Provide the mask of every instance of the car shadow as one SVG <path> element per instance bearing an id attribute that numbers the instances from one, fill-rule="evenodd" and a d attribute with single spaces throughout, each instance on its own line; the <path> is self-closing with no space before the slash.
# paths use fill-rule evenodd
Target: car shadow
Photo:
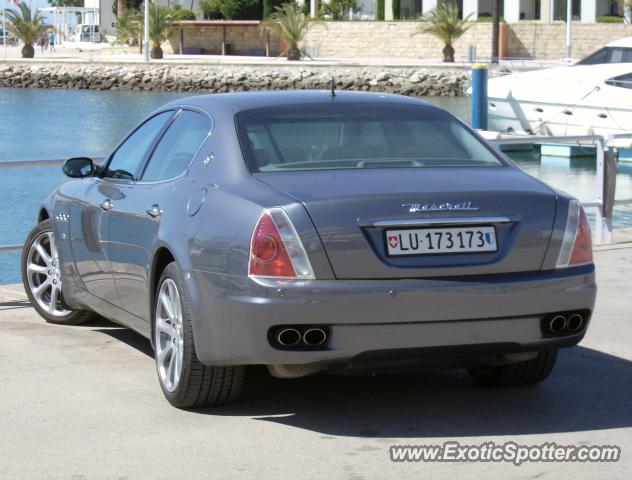
<path id="1" fill-rule="evenodd" d="M 249 367 L 243 391 L 237 404 L 225 407 L 191 410 L 194 414 L 225 416 L 248 416 L 257 421 L 272 422 L 317 432 L 325 436 L 340 436 L 381 438 L 456 437 L 558 433 L 632 427 L 632 383 L 626 380 L 632 377 L 632 361 L 584 347 L 561 350 L 556 366 L 548 380 L 534 387 L 491 389 L 476 385 L 464 369 L 421 369 L 415 372 L 349 376 L 319 375 L 290 380 L 274 379 L 264 367 Z M 144 354 L 153 358 L 153 351 L 148 339 L 131 330 L 123 328 L 106 328 L 99 331 L 127 344 Z"/>
<path id="2" fill-rule="evenodd" d="M 11 301 L 0 302 L 0 310 L 4 311 L 7 310 L 29 308 L 32 306 L 28 300 L 13 300 Z"/>
<path id="3" fill-rule="evenodd" d="M 588 348 L 577 347 L 561 351 L 556 367 L 548 380 L 535 387 L 499 389 L 489 389 L 475 385 L 465 370 L 427 369 L 414 373 L 348 377 L 323 375 L 315 377 L 291 380 L 272 379 L 265 371 L 257 370 L 255 375 L 249 375 L 238 404 L 225 408 L 207 409 L 196 412 L 211 415 L 241 415 L 252 416 L 259 421 L 273 422 L 334 436 L 401 438 L 426 437 L 457 437 L 557 433 L 631 427 L 632 423 L 632 382 L 624 380 L 632 377 L 632 362 Z"/>
<path id="4" fill-rule="evenodd" d="M 81 325 L 92 327 L 96 326 L 101 327 L 94 330 L 111 337 L 126 344 L 131 347 L 153 359 L 154 355 L 153 349 L 150 343 L 149 339 L 130 329 L 121 326 L 104 318 L 83 324 Z"/>

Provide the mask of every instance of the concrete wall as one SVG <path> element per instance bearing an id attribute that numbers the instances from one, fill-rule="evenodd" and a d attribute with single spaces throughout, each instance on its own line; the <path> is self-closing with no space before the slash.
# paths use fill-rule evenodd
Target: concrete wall
<path id="1" fill-rule="evenodd" d="M 565 50 L 566 36 L 566 22 L 543 23 L 535 21 L 533 22 L 521 22 L 509 25 L 508 46 L 508 55 L 515 57 L 528 57 L 542 59 L 560 59 L 566 56 Z M 582 58 L 608 43 L 625 37 L 632 36 L 632 24 L 589 24 L 577 22 L 572 22 L 572 58 Z"/>
<path id="2" fill-rule="evenodd" d="M 384 22 L 328 22 L 312 25 L 304 41 L 304 46 L 313 51 L 317 51 L 319 57 L 344 57 L 348 58 L 361 57 L 385 58 L 389 57 L 442 59 L 443 43 L 433 36 L 426 34 L 413 35 L 418 28 L 419 22 L 408 21 L 400 22 L 386 21 Z M 467 56 L 467 45 L 472 44 L 478 44 L 478 55 L 490 57 L 491 53 L 491 23 L 475 23 L 471 29 L 455 43 L 456 57 Z"/>
<path id="3" fill-rule="evenodd" d="M 417 29 L 419 22 L 386 22 L 329 22 L 313 25 L 305 39 L 304 45 L 321 57 L 372 58 L 389 58 L 387 57 L 441 59 L 443 43 L 429 34 L 412 35 Z M 562 22 L 547 23 L 535 21 L 523 21 L 509 25 L 508 45 L 507 54 L 512 57 L 526 57 L 542 59 L 560 59 L 565 57 L 565 44 L 566 24 Z M 573 58 L 580 58 L 596 50 L 608 42 L 632 35 L 632 24 L 587 24 L 574 21 L 572 27 L 573 51 Z M 479 57 L 491 57 L 491 23 L 474 23 L 471 29 L 454 44 L 457 60 L 466 57 L 468 45 L 476 44 Z"/>

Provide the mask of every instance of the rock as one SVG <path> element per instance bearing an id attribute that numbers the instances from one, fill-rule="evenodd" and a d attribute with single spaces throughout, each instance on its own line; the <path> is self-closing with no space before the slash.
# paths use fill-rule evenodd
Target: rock
<path id="1" fill-rule="evenodd" d="M 463 88 L 469 80 L 466 72 L 457 70 L 414 69 L 404 68 L 379 69 L 372 67 L 353 68 L 292 66 L 279 66 L 275 65 L 251 67 L 238 66 L 178 65 L 131 66 L 43 64 L 12 65 L 0 65 L 0 86 L 32 88 L 62 88 L 149 91 L 201 91 L 218 92 L 260 90 L 313 89 L 325 89 L 331 87 L 331 79 L 335 79 L 337 90 L 375 91 L 409 95 L 433 95 L 458 96 L 463 94 Z"/>
<path id="2" fill-rule="evenodd" d="M 420 83 L 422 80 L 418 72 L 416 72 L 414 73 L 408 77 L 408 81 L 413 84 Z"/>

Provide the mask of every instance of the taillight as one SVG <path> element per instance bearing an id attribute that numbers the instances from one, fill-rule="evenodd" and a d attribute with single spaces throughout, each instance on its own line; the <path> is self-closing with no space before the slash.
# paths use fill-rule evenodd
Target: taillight
<path id="1" fill-rule="evenodd" d="M 560 251 L 556 265 L 557 268 L 588 264 L 593 262 L 591 233 L 584 209 L 581 206 L 579 201 L 575 200 L 571 200 L 569 206 L 566 227 Z"/>
<path id="2" fill-rule="evenodd" d="M 284 210 L 280 208 L 272 208 L 264 212 L 259 219 L 253 233 L 250 247 L 249 276 L 258 277 L 313 279 L 314 275 L 312 268 L 302 243 L 296 231 Z"/>

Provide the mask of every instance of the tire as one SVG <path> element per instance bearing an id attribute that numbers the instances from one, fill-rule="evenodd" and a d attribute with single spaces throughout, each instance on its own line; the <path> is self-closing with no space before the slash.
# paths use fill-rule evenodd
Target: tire
<path id="1" fill-rule="evenodd" d="M 152 332 L 154 343 L 156 368 L 160 385 L 166 399 L 174 407 L 185 409 L 199 407 L 228 405 L 236 400 L 242 387 L 244 376 L 245 366 L 207 366 L 200 363 L 196 355 L 192 326 L 192 317 L 188 295 L 184 285 L 182 274 L 176 263 L 172 261 L 162 272 L 155 295 L 155 304 L 153 310 Z"/>
<path id="2" fill-rule="evenodd" d="M 99 317 L 92 312 L 83 310 L 72 310 L 68 308 L 63 299 L 59 259 L 55 246 L 52 220 L 45 220 L 40 223 L 29 233 L 22 251 L 21 268 L 23 284 L 30 303 L 39 315 L 49 323 L 65 325 L 77 325 Z"/>
<path id="3" fill-rule="evenodd" d="M 495 366 L 475 368 L 469 370 L 470 374 L 476 382 L 482 385 L 492 387 L 509 387 L 533 385 L 544 381 L 550 374 L 555 364 L 557 356 L 558 350 L 541 351 L 537 357 L 527 361 L 513 363 Z"/>

